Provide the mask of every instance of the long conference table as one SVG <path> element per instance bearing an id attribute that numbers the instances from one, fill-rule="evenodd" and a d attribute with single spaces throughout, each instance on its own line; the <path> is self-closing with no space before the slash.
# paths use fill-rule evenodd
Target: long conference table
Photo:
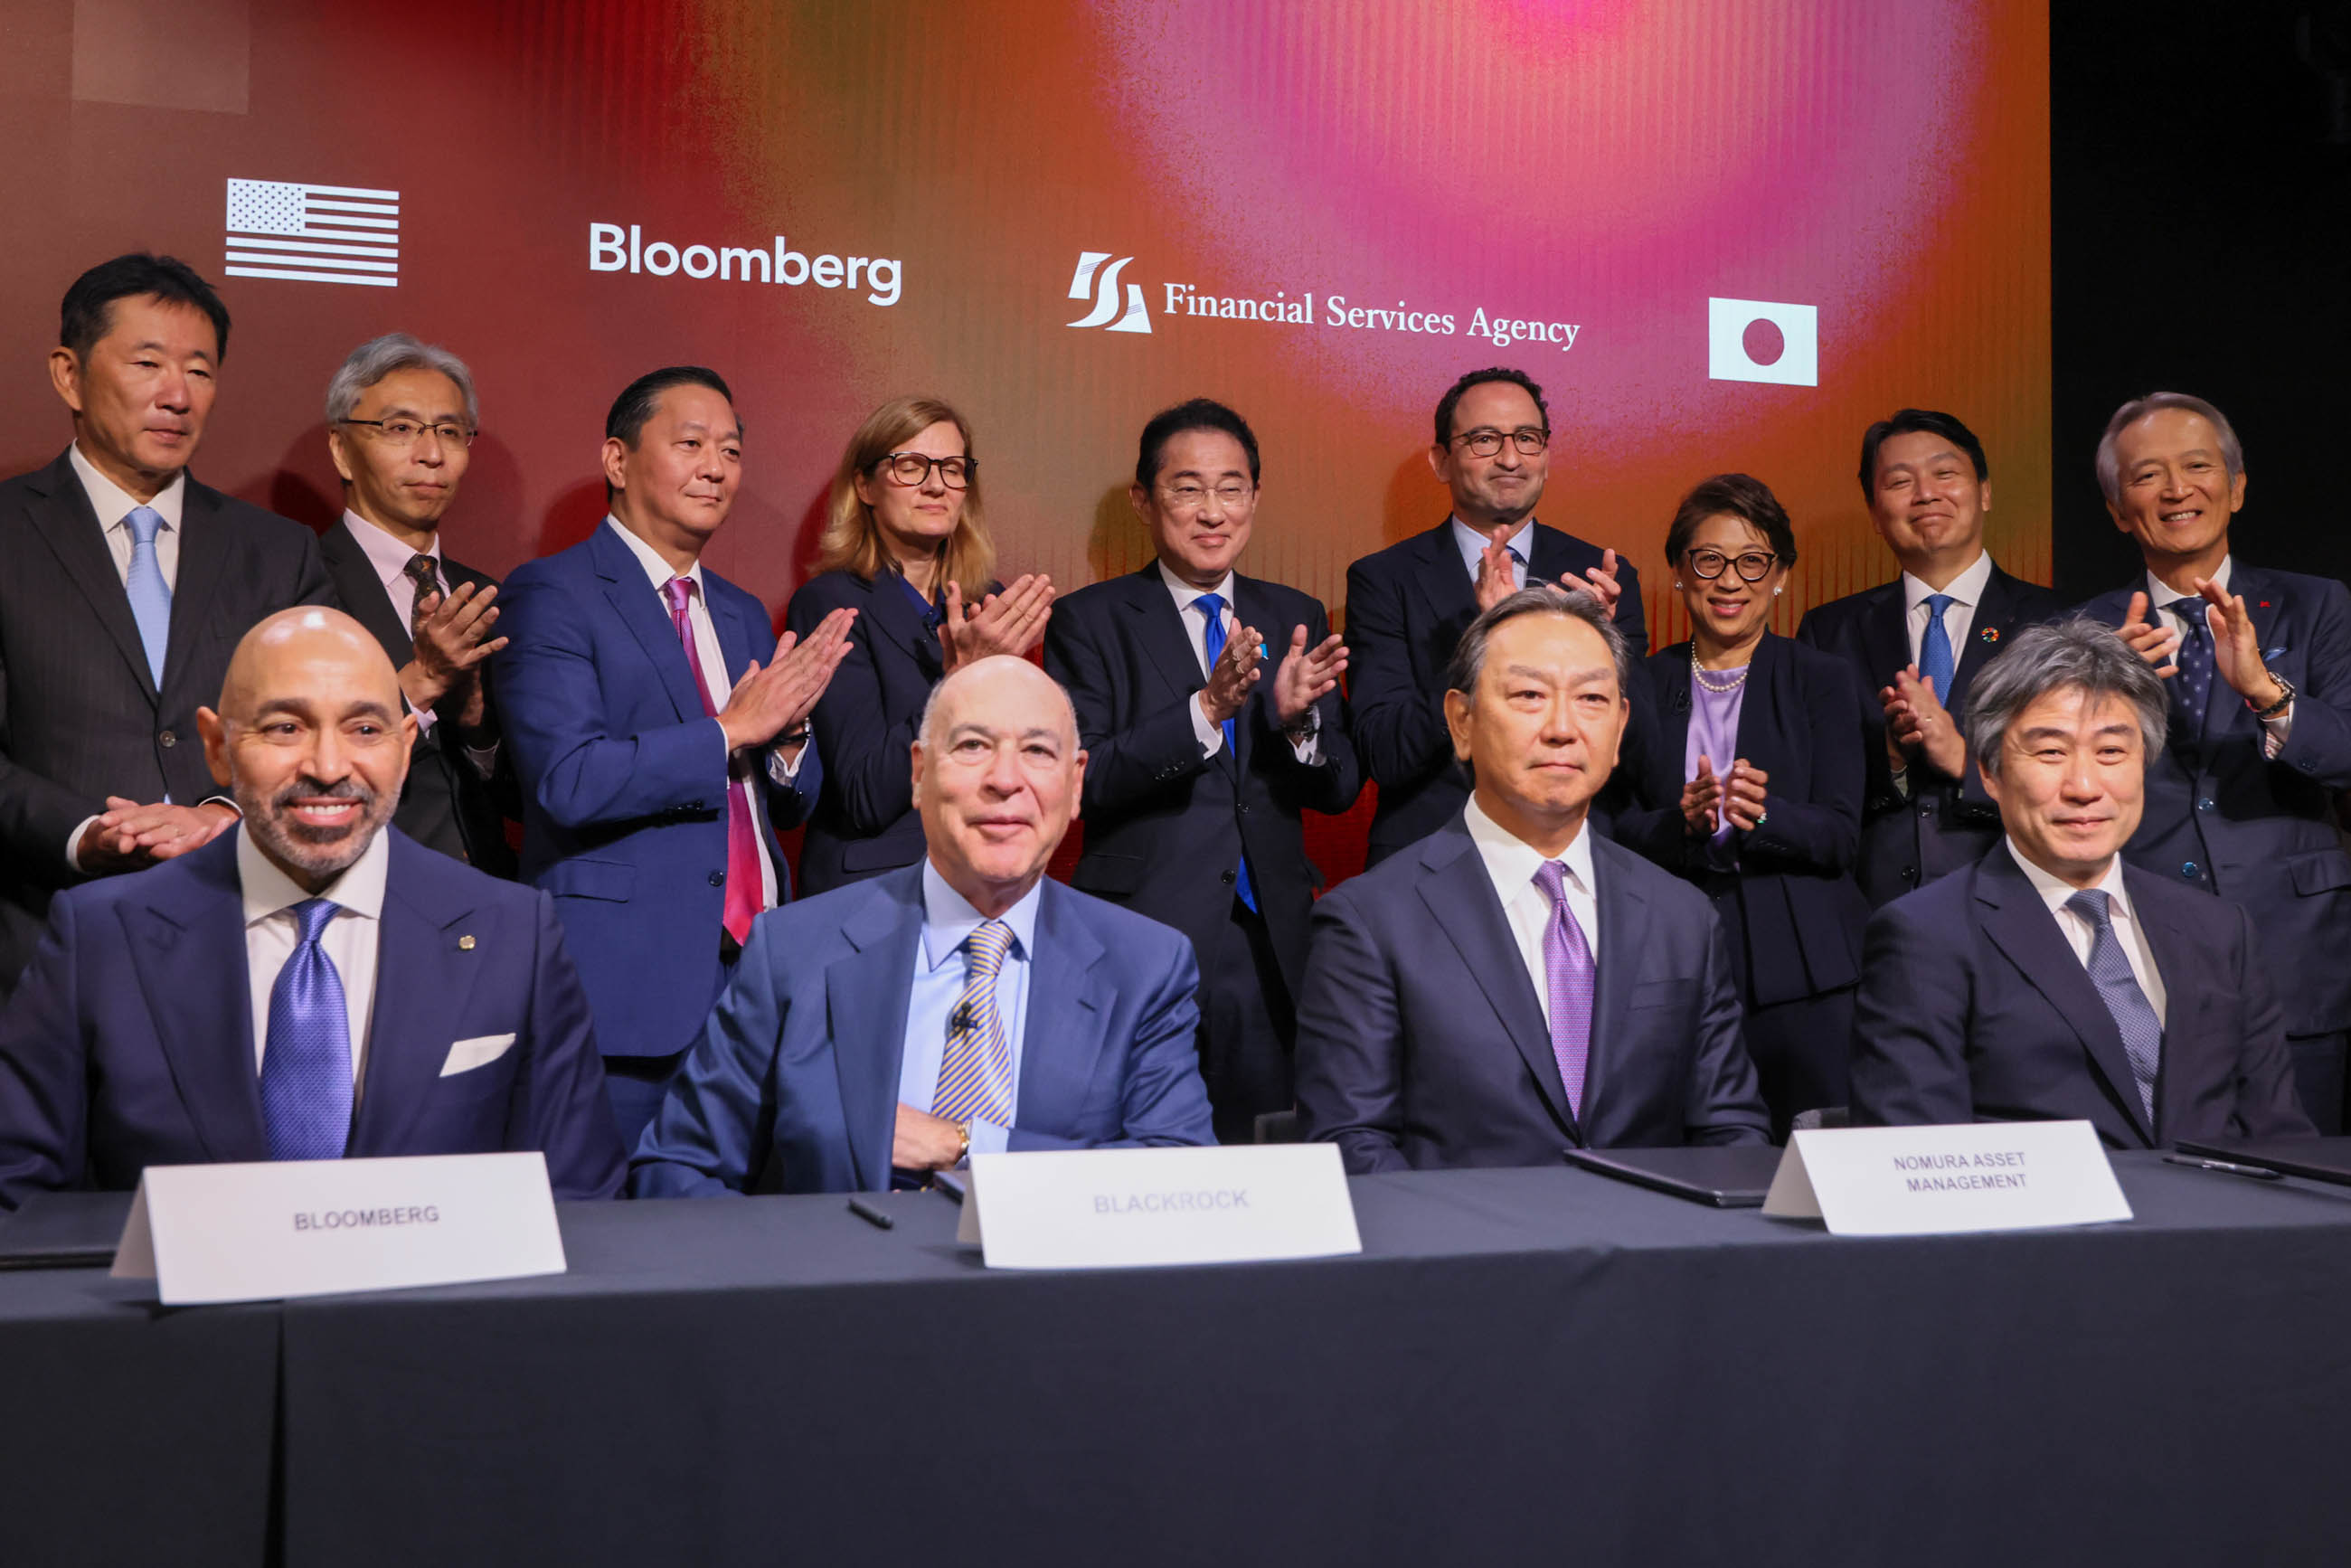
<path id="1" fill-rule="evenodd" d="M 2088 1229 L 1917 1239 L 1832 1239 L 1817 1224 L 1708 1208 L 1573 1169 L 1429 1173 L 1354 1180 L 1363 1255 L 1302 1263 L 1044 1274 L 990 1271 L 953 1237 L 957 1210 L 937 1194 L 897 1196 L 884 1232 L 830 1197 L 562 1206 L 567 1275 L 246 1307 L 170 1310 L 99 1269 L 0 1274 L 0 1564 L 708 1564 L 814 1563 L 1917 1564 L 2339 1563 L 2351 1559 L 2351 1188 L 2252 1181 L 2122 1155 L 2114 1161 L 2137 1219 Z"/>

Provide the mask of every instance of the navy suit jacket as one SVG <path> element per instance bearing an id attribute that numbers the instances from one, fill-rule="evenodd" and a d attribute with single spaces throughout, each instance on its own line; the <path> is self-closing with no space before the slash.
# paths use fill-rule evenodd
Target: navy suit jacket
<path id="1" fill-rule="evenodd" d="M 1855 1124 L 1954 1124 L 1978 1120 L 2086 1119 L 2111 1147 L 2145 1148 L 2190 1139 L 2315 1135 L 2297 1103 L 2281 1010 L 2245 911 L 2126 863 L 2125 883 L 2167 992 L 2166 1026 L 2156 1091 L 2158 1125 L 2148 1126 L 2120 1032 L 2056 920 L 2003 842 L 1975 865 L 1879 909 L 1868 925 L 1866 974 L 1856 1004 L 1850 1109 Z"/>
<path id="2" fill-rule="evenodd" d="M 1329 634 L 1323 607 L 1310 596 L 1285 586 L 1236 575 L 1233 613 L 1263 638 L 1270 662 L 1235 724 L 1235 743 L 1205 758 L 1192 722 L 1192 695 L 1206 685 L 1186 622 L 1155 562 L 1144 570 L 1083 589 L 1055 603 L 1044 646 L 1045 667 L 1071 694 L 1088 758 L 1083 798 L 1085 848 L 1072 877 L 1075 885 L 1177 928 L 1204 954 L 1230 915 L 1238 865 L 1245 851 L 1257 902 L 1291 997 L 1302 983 L 1309 917 L 1322 877 L 1305 852 L 1301 810 L 1340 813 L 1353 804 L 1362 782 L 1338 690 L 1320 700 L 1320 763 L 1302 765 L 1272 716 L 1270 688 L 1274 669 L 1301 626 L 1312 649 Z"/>
<path id="3" fill-rule="evenodd" d="M 266 1161 L 270 1156 L 259 1089 L 235 832 L 140 874 L 93 882 L 58 896 L 38 954 L 0 1020 L 0 1207 L 15 1208 L 34 1192 L 82 1188 L 130 1190 L 147 1166 Z M 558 1198 L 611 1197 L 624 1171 L 585 998 L 546 895 L 476 872 L 387 829 L 392 841 L 370 1032 L 348 1156 L 365 1157 L 542 1150 Z M 442 1077 L 453 1042 L 507 1032 L 516 1042 L 494 1061 Z"/>
<path id="4" fill-rule="evenodd" d="M 1615 840 L 1713 894 L 1745 997 L 1760 1006 L 1829 992 L 1855 983 L 1867 908 L 1850 875 L 1858 844 L 1864 771 L 1850 675 L 1838 660 L 1766 632 L 1753 655 L 1740 716 L 1735 753 L 1768 774 L 1766 819 L 1759 831 L 1732 836 L 1741 862 L 1736 873 L 1708 870 L 1679 809 L 1692 704 L 1688 643 L 1680 643 L 1648 659 L 1644 669 L 1653 686 L 1655 723 L 1638 758 L 1637 809 L 1618 813 Z M 1729 758 L 1712 758 L 1718 776 L 1727 771 Z"/>
<path id="5" fill-rule="evenodd" d="M 2264 959 L 2280 977 L 2288 1035 L 2314 1035 L 2351 1029 L 2351 855 L 2345 853 L 2333 810 L 2335 795 L 2351 786 L 2351 595 L 2338 580 L 2251 567 L 2240 559 L 2231 568 L 2231 591 L 2244 598 L 2268 667 L 2297 686 L 2290 738 L 2275 759 L 2265 759 L 2261 728 L 2243 701 L 2216 673 L 2201 732 L 2190 733 L 2175 707 L 2164 754 L 2147 768 L 2144 817 L 2124 852 L 2127 861 L 2162 878 L 2241 904 L 2252 919 Z M 2082 612 L 2118 627 L 2139 584 L 2092 600 Z"/>
<path id="6" fill-rule="evenodd" d="M 1365 874 L 1342 883 L 1316 904 L 1306 987 L 1298 1010 L 1297 1082 L 1301 1128 L 1310 1138 L 1338 1143 L 1349 1171 L 1559 1164 L 1564 1149 L 1765 1142 L 1769 1120 L 1740 1030 L 1742 1016 L 1719 920 L 1704 894 L 1609 840 L 1594 838 L 1599 962 L 1582 1116 L 1572 1115 L 1540 1002 L 1488 873 L 1460 817 L 1446 828 Z"/>
<path id="7" fill-rule="evenodd" d="M 1963 768 L 1961 779 L 1944 779 L 1917 761 L 1907 774 L 1907 795 L 1896 788 L 1886 744 L 1886 717 L 1877 694 L 1911 663 L 1904 589 L 1899 580 L 1813 608 L 1800 622 L 1795 641 L 1843 659 L 1855 678 L 1866 783 L 1856 882 L 1871 907 L 1881 905 L 1950 872 L 1972 864 L 2001 840 L 1998 811 L 1971 764 Z M 1957 661 L 1950 692 L 1937 694 L 1956 722 L 1961 717 L 1972 681 L 2017 629 L 2058 619 L 2064 604 L 2053 591 L 2011 576 L 1994 565 Z"/>
<path id="8" fill-rule="evenodd" d="M 716 1196 L 758 1188 L 798 1192 L 888 1190 L 906 1023 L 925 910 L 919 864 L 810 898 L 761 918 L 726 992 L 632 1156 L 632 1190 L 638 1197 Z M 1028 990 L 1011 1151 L 1213 1144 L 1209 1108 L 1195 1051 L 1196 967 L 1186 940 L 1169 928 L 1045 880 Z"/>
<path id="9" fill-rule="evenodd" d="M 1455 758 L 1442 708 L 1447 667 L 1463 633 L 1478 614 L 1475 591 L 1449 520 L 1357 561 L 1348 569 L 1345 633 L 1350 657 L 1348 683 L 1356 750 L 1379 792 L 1369 840 L 1368 862 L 1373 864 L 1437 831 L 1460 813 L 1469 793 L 1468 777 Z M 1603 549 L 1539 523 L 1535 528 L 1528 579 L 1555 581 L 1566 572 L 1587 573 L 1602 564 Z M 1621 558 L 1617 579 L 1624 588 L 1613 619 L 1637 656 L 1646 652 L 1647 641 L 1637 571 Z"/>
<path id="10" fill-rule="evenodd" d="M 675 626 L 630 548 L 601 522 L 582 544 L 517 568 L 500 591 L 501 629 L 510 644 L 494 658 L 502 720 L 526 799 L 521 876 L 550 894 L 585 980 L 605 1055 L 641 1057 L 677 1053 L 691 1046 L 725 982 L 720 954 L 727 856 L 727 752 L 717 719 L 706 716 Z M 718 705 L 752 660 L 769 662 L 776 642 L 760 601 L 705 568 L 706 603 L 726 664 Z M 793 790 L 774 787 L 762 758 L 752 769 L 773 830 L 796 824 L 821 781 L 814 746 L 804 752 Z M 770 833 L 779 902 L 789 896 L 789 865 Z"/>

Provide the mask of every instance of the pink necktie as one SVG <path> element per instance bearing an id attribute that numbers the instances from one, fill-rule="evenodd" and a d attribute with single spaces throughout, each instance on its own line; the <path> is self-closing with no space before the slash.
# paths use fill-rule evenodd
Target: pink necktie
<path id="1" fill-rule="evenodd" d="M 723 924 L 738 945 L 747 941 L 754 918 L 762 907 L 763 895 L 752 804 L 745 780 L 731 777 L 728 785 L 728 847 Z M 703 665 L 690 614 L 690 605 L 697 587 L 691 578 L 676 577 L 663 585 L 675 629 L 690 665 L 705 715 L 716 717 L 718 711 Z"/>

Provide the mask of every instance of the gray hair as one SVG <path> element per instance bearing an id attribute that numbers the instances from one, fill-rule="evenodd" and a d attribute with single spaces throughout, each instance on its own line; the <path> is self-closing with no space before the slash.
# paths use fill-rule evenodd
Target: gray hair
<path id="1" fill-rule="evenodd" d="M 1629 701 L 1635 678 L 1631 646 L 1598 599 L 1589 592 L 1566 591 L 1545 584 L 1531 582 L 1480 613 L 1463 634 L 1447 669 L 1448 688 L 1474 696 L 1492 634 L 1500 625 L 1525 615 L 1539 613 L 1582 621 L 1599 633 L 1610 653 L 1619 683 L 1620 696 Z"/>
<path id="2" fill-rule="evenodd" d="M 935 684 L 927 695 L 917 728 L 917 738 L 927 753 L 935 749 L 939 737 L 935 731 L 942 719 L 944 708 L 943 699 L 949 688 L 958 685 L 974 672 L 987 668 L 1002 660 L 1021 665 L 1049 685 L 1060 699 L 1061 711 L 1066 716 L 1072 745 L 1082 745 L 1073 704 L 1066 688 L 1039 666 L 1015 655 L 995 655 L 961 667 Z"/>
<path id="3" fill-rule="evenodd" d="M 2074 617 L 2050 624 L 2032 626 L 2016 632 L 2006 648 L 1977 674 L 1970 685 L 1963 727 L 1968 751 L 1989 777 L 1999 777 L 2005 735 L 2026 708 L 2050 694 L 2073 689 L 2092 701 L 2114 696 L 2134 708 L 2145 746 L 2145 761 L 2151 766 L 2163 750 L 2169 706 L 2162 677 L 2111 628 L 2085 617 Z"/>
<path id="4" fill-rule="evenodd" d="M 326 422 L 331 425 L 350 419 L 362 393 L 392 374 L 407 370 L 429 370 L 446 375 L 457 387 L 463 399 L 467 429 L 479 429 L 477 397 L 470 371 L 462 360 L 445 349 L 424 343 L 405 332 L 392 332 L 372 339 L 355 349 L 330 379 L 325 402 Z"/>
<path id="5" fill-rule="evenodd" d="M 2125 403 L 2110 418 L 2096 450 L 2095 465 L 2098 483 L 2108 504 L 2120 506 L 2120 473 L 2116 447 L 2120 433 L 2148 414 L 2169 410 L 2198 415 L 2212 424 L 2219 435 L 2221 455 L 2231 485 L 2243 472 L 2242 450 L 2238 436 L 2225 415 L 2209 402 L 2189 394 L 2157 392 Z"/>

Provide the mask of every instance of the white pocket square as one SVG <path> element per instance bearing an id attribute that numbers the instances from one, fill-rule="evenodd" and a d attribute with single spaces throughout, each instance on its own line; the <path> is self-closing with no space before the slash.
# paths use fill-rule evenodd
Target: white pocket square
<path id="1" fill-rule="evenodd" d="M 470 1071 L 495 1061 L 513 1047 L 517 1036 L 512 1032 L 460 1040 L 453 1043 L 440 1074 L 444 1078 Z"/>

